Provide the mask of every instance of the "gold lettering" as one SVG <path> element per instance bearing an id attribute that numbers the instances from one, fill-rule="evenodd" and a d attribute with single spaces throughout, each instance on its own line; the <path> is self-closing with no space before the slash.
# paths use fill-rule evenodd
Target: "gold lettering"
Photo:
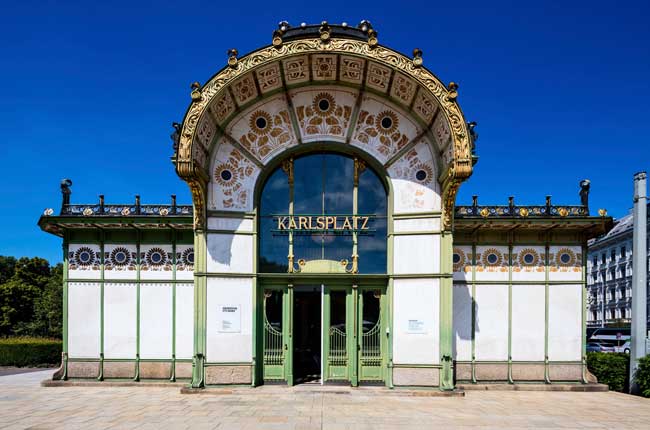
<path id="1" fill-rule="evenodd" d="M 320 216 L 318 217 L 317 218 L 317 228 L 321 230 L 326 228 L 325 227 L 324 217 Z"/>
<path id="2" fill-rule="evenodd" d="M 358 216 L 353 216 L 353 226 L 354 230 L 357 230 L 358 222 Z"/>
<path id="3" fill-rule="evenodd" d="M 308 218 L 308 228 L 309 230 L 313 230 L 312 221 L 313 221 L 313 217 L 311 216 L 309 217 Z"/>
<path id="4" fill-rule="evenodd" d="M 359 217 L 362 219 L 363 223 L 361 227 L 361 230 L 366 230 L 368 229 L 367 225 L 369 218 L 370 217 Z"/>
<path id="5" fill-rule="evenodd" d="M 290 218 L 289 216 L 289 223 L 288 225 L 289 229 L 297 229 L 296 222 L 295 223 L 295 219 L 292 215 Z"/>
<path id="6" fill-rule="evenodd" d="M 325 229 L 329 229 L 330 228 L 329 226 L 334 224 L 335 220 L 335 218 L 330 216 L 326 217 L 325 218 L 325 222 L 326 224 Z"/>
<path id="7" fill-rule="evenodd" d="M 307 217 L 301 216 L 298 219 L 299 230 L 300 229 L 307 229 Z"/>
<path id="8" fill-rule="evenodd" d="M 352 227 L 350 221 L 350 217 L 345 217 L 345 219 L 342 226 L 342 229 L 346 230 L 350 230 Z"/>
<path id="9" fill-rule="evenodd" d="M 341 228 L 338 225 L 338 217 L 335 216 L 334 219 L 334 230 L 338 230 Z"/>
<path id="10" fill-rule="evenodd" d="M 278 227 L 277 225 L 278 230 L 286 230 L 287 226 L 286 225 L 287 217 L 276 217 L 277 219 Z"/>

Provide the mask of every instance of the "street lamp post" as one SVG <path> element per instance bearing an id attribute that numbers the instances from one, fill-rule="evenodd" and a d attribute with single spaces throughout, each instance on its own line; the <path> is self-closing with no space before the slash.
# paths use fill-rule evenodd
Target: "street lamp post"
<path id="1" fill-rule="evenodd" d="M 630 393 L 638 393 L 638 387 L 634 382 L 634 376 L 639 364 L 639 359 L 645 356 L 647 290 L 646 292 L 647 274 L 647 203 L 646 172 L 639 172 L 634 175 L 633 248 L 632 300 L 631 331 L 630 362 Z"/>

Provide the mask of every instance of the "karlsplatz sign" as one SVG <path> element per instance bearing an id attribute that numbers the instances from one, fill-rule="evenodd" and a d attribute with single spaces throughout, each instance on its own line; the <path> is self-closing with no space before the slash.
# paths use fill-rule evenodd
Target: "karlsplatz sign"
<path id="1" fill-rule="evenodd" d="M 296 233 L 297 234 L 331 234 L 342 235 L 355 233 L 362 234 L 370 234 L 375 231 L 372 227 L 372 223 L 375 219 L 375 215 L 273 215 L 274 224 L 273 233 L 280 234 Z"/>

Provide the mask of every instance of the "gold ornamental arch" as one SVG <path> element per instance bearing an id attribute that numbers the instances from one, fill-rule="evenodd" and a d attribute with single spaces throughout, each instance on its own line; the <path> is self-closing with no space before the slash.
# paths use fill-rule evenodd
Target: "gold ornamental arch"
<path id="1" fill-rule="evenodd" d="M 227 123 L 243 110 L 271 95 L 284 91 L 289 101 L 288 91 L 297 86 L 291 86 L 287 78 L 292 71 L 286 65 L 294 59 L 305 59 L 308 79 L 300 85 L 330 84 L 351 86 L 383 96 L 411 114 L 437 144 L 436 155 L 442 163 L 438 180 L 441 186 L 442 196 L 443 226 L 447 230 L 452 228 L 455 199 L 459 185 L 471 175 L 473 166 L 472 149 L 473 145 L 472 136 L 457 99 L 457 85 L 451 83 L 447 86 L 422 65 L 421 51 L 415 50 L 412 58 L 378 44 L 374 30 L 365 31 L 365 40 L 345 34 L 337 34 L 325 23 L 318 28 L 318 33 L 305 31 L 304 37 L 297 36 L 287 41 L 282 41 L 283 31 L 274 32 L 273 45 L 265 47 L 238 58 L 235 50 L 229 51 L 228 65 L 202 86 L 194 83 L 191 95 L 192 100 L 180 128 L 174 158 L 177 174 L 190 185 L 194 207 L 194 229 L 205 229 L 206 199 L 210 162 L 217 139 L 214 135 L 223 132 Z M 334 56 L 337 71 L 333 79 L 319 79 L 311 57 L 319 54 Z M 279 90 L 264 92 L 262 80 L 275 62 L 277 66 Z M 253 81 L 244 83 L 252 87 L 250 100 L 236 100 L 233 87 L 237 85 L 239 90 L 247 75 L 255 77 Z M 214 121 L 216 130 L 208 140 L 200 127 L 209 111 L 212 117 L 222 115 L 222 121 Z M 389 87 L 382 93 L 378 78 L 383 72 Z M 343 70 L 346 65 L 352 68 L 346 76 L 359 79 L 345 79 Z M 410 97 L 406 98 L 399 91 L 405 88 Z M 360 66 L 354 65 L 354 59 L 361 59 Z"/>

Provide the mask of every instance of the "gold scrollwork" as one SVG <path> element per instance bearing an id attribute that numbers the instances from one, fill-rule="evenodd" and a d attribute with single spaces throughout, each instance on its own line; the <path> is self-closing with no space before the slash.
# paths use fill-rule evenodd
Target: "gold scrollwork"
<path id="1" fill-rule="evenodd" d="M 445 229 L 450 229 L 453 222 L 453 211 L 457 191 L 460 183 L 471 175 L 472 170 L 471 147 L 470 138 L 465 119 L 456 101 L 457 87 L 445 88 L 441 81 L 428 70 L 402 54 L 377 44 L 376 34 L 372 32 L 367 43 L 357 40 L 330 38 L 324 44 L 322 38 L 304 39 L 283 43 L 279 46 L 268 46 L 240 58 L 233 56 L 236 60 L 235 67 L 227 67 L 215 76 L 192 96 L 192 102 L 184 119 L 176 159 L 176 169 L 179 176 L 187 182 L 196 181 L 200 176 L 198 172 L 207 169 L 203 160 L 193 158 L 193 145 L 199 144 L 196 135 L 199 121 L 207 112 L 209 103 L 221 93 L 236 79 L 253 69 L 287 57 L 321 51 L 349 54 L 368 58 L 398 70 L 416 81 L 433 95 L 441 107 L 440 113 L 446 118 L 452 132 L 452 139 L 454 146 L 454 157 L 448 170 L 447 178 L 443 184 L 444 194 L 443 222 Z M 195 206 L 195 221 L 204 215 L 196 213 L 197 205 L 203 213 L 205 201 L 198 202 L 195 198 L 205 198 L 204 193 L 195 192 L 196 186 L 190 185 Z"/>

